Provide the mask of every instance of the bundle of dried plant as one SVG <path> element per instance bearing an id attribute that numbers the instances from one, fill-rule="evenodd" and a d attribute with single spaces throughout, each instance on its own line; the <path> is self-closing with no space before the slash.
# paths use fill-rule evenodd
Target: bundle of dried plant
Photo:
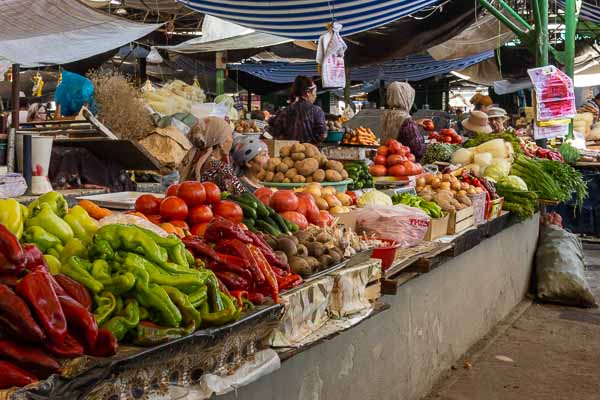
<path id="1" fill-rule="evenodd" d="M 95 90 L 95 100 L 98 111 L 97 118 L 113 132 L 118 137 L 125 139 L 130 139 L 139 140 L 149 135 L 155 128 L 151 117 L 139 96 L 138 92 L 130 81 L 123 75 L 116 73 L 108 73 L 104 71 L 94 71 L 88 74 L 89 79 L 93 82 Z"/>

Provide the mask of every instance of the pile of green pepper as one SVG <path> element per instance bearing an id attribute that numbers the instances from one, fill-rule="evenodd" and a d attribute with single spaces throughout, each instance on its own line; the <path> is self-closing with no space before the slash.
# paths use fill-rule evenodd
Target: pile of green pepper
<path id="1" fill-rule="evenodd" d="M 348 177 L 354 181 L 348 186 L 349 190 L 356 190 L 374 187 L 374 183 L 373 178 L 370 174 L 367 166 L 364 162 L 359 160 L 360 161 L 354 161 L 343 166 L 348 173 Z"/>
<path id="2" fill-rule="evenodd" d="M 98 325 L 111 331 L 119 341 L 129 340 L 138 345 L 149 346 L 163 343 L 174 338 L 188 335 L 201 327 L 223 325 L 238 318 L 241 312 L 234 300 L 220 290 L 218 281 L 212 271 L 202 268 L 197 269 L 194 258 L 181 241 L 173 235 L 165 238 L 137 226 L 113 224 L 98 229 L 88 249 L 88 259 L 75 255 L 69 257 L 61 264 L 60 272 L 84 285 L 94 296 L 94 314 Z"/>

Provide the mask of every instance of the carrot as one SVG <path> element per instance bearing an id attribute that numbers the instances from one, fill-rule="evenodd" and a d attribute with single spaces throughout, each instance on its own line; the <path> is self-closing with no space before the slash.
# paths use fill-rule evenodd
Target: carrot
<path id="1" fill-rule="evenodd" d="M 105 208 L 100 207 L 92 201 L 86 200 L 81 200 L 79 203 L 80 206 L 85 209 L 92 218 L 99 220 L 108 216 L 112 215 L 112 211 Z"/>
<path id="2" fill-rule="evenodd" d="M 148 218 L 143 214 L 139 212 L 135 211 L 129 211 L 124 214 L 131 215 L 132 215 L 143 218 L 143 219 L 148 220 Z"/>

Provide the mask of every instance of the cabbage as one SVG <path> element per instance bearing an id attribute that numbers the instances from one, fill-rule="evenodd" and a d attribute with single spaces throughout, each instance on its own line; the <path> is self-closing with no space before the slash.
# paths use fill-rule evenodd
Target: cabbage
<path id="1" fill-rule="evenodd" d="M 384 193 L 376 190 L 372 190 L 362 195 L 357 201 L 358 207 L 364 207 L 368 205 L 392 206 L 393 204 L 391 197 Z"/>
<path id="2" fill-rule="evenodd" d="M 474 159 L 474 164 L 475 164 L 479 165 L 481 169 L 485 170 L 492 162 L 493 161 L 493 157 L 491 153 L 486 152 L 482 153 L 475 154 Z"/>
<path id="3" fill-rule="evenodd" d="M 493 139 L 471 149 L 473 149 L 476 153 L 491 153 L 494 158 L 505 158 L 508 156 L 506 147 L 503 139 Z"/>
<path id="4" fill-rule="evenodd" d="M 464 166 L 472 163 L 474 154 L 472 150 L 463 148 L 462 148 L 454 152 L 451 158 L 452 165 L 453 164 L 459 164 Z"/>
<path id="5" fill-rule="evenodd" d="M 484 173 L 484 177 L 495 182 L 497 182 L 508 175 L 508 172 L 503 168 L 501 164 L 496 163 L 491 165 L 485 169 Z"/>
<path id="6" fill-rule="evenodd" d="M 509 176 L 503 178 L 498 182 L 511 187 L 515 189 L 526 191 L 528 190 L 528 188 L 526 184 L 523 180 L 523 179 L 517 176 L 513 175 L 509 175 Z"/>

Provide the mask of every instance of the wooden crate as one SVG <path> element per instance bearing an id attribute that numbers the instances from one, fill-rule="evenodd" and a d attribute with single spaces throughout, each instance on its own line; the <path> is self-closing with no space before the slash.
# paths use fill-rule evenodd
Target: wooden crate
<path id="1" fill-rule="evenodd" d="M 502 212 L 502 208 L 504 200 L 504 199 L 505 198 L 501 197 L 500 198 L 487 202 L 486 207 L 486 218 L 487 220 L 491 220 L 496 218 L 500 216 Z"/>
<path id="2" fill-rule="evenodd" d="M 428 230 L 423 240 L 430 241 L 446 235 L 448 230 L 449 214 L 445 214 L 447 215 L 441 218 L 431 219 L 429 225 Z"/>
<path id="3" fill-rule="evenodd" d="M 472 206 L 470 206 L 458 211 L 450 213 L 448 225 L 448 234 L 453 235 L 461 232 L 469 228 L 474 225 L 474 210 Z"/>
<path id="4" fill-rule="evenodd" d="M 272 157 L 279 157 L 279 153 L 281 148 L 285 146 L 291 146 L 291 145 L 299 143 L 298 141 L 292 140 L 275 140 L 277 139 L 271 140 L 267 139 L 263 141 L 267 144 L 269 156 Z"/>

